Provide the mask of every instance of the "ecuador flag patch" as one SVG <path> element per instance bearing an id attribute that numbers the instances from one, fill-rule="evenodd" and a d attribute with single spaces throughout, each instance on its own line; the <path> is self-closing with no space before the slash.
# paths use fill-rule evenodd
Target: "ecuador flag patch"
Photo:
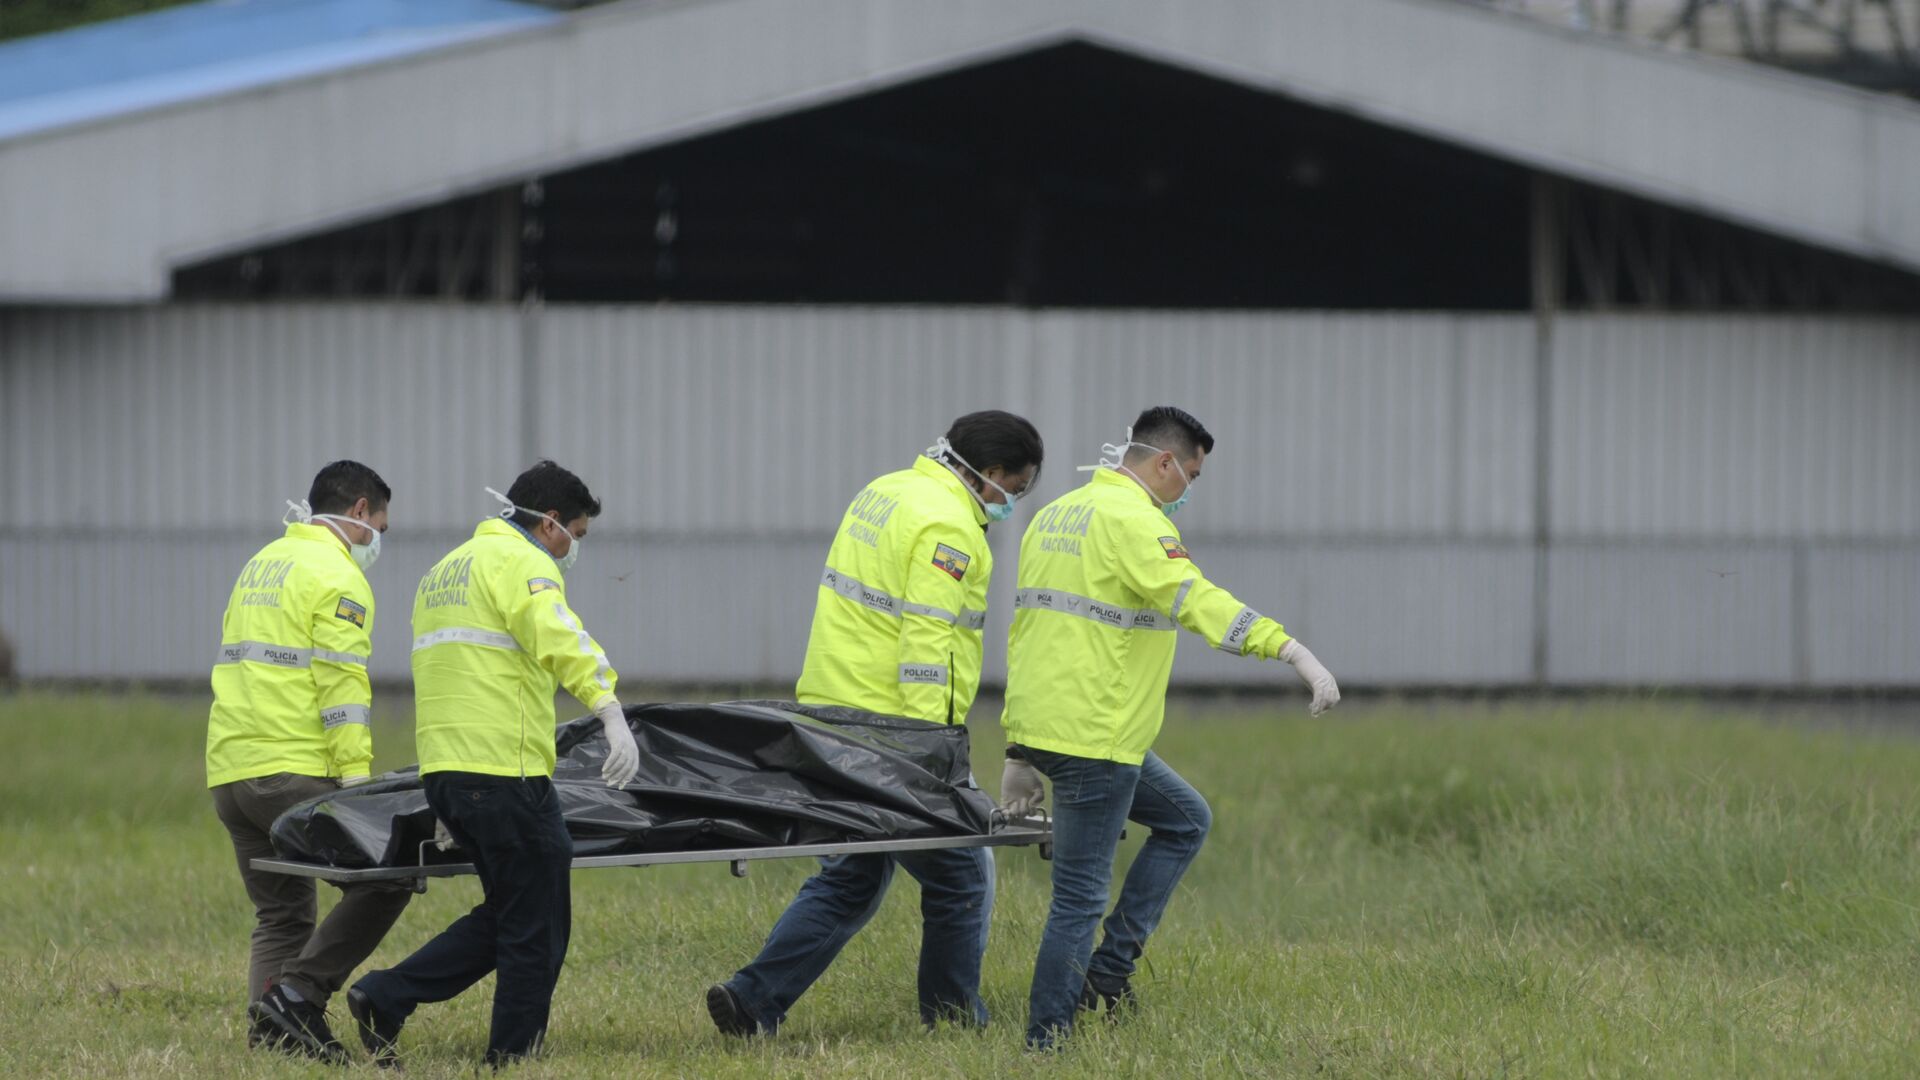
<path id="1" fill-rule="evenodd" d="M 1178 538 L 1169 536 L 1163 536 L 1158 539 L 1167 557 L 1171 559 L 1190 559 L 1189 553 Z"/>
<path id="2" fill-rule="evenodd" d="M 970 565 L 970 556 L 954 548 L 944 544 L 937 544 L 932 560 L 933 564 L 956 580 L 962 580 Z"/>
<path id="3" fill-rule="evenodd" d="M 364 629 L 366 625 L 366 608 L 358 603 L 343 597 L 338 602 L 335 613 L 335 617 L 349 622 L 357 627 Z"/>

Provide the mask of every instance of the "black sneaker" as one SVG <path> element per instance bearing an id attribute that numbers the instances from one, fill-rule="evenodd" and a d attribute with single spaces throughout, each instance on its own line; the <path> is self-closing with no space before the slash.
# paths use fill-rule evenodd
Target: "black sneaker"
<path id="1" fill-rule="evenodd" d="M 279 1031 L 263 1014 L 256 1015 L 256 1006 L 250 1005 L 248 1009 L 249 1025 L 247 1040 L 250 1049 L 265 1047 L 271 1049 L 277 1049 L 281 1038 Z"/>
<path id="2" fill-rule="evenodd" d="M 1128 979 L 1098 979 L 1090 974 L 1083 986 L 1078 1003 L 1078 1009 L 1097 1014 L 1104 1008 L 1108 1022 L 1117 1022 L 1137 1008 L 1137 999 Z"/>
<path id="3" fill-rule="evenodd" d="M 290 1000 L 279 985 L 273 985 L 249 1007 L 249 1016 L 255 1029 L 263 1032 L 261 1043 L 272 1045 L 288 1053 L 301 1054 L 331 1064 L 347 1064 L 349 1060 L 345 1050 L 330 1030 L 323 1008 L 312 1002 Z"/>
<path id="4" fill-rule="evenodd" d="M 390 1017 L 378 1011 L 367 994 L 356 985 L 348 990 L 346 997 L 349 1011 L 354 1020 L 362 1042 L 372 1057 L 374 1064 L 383 1068 L 395 1068 L 399 1066 L 397 1039 L 405 1022 Z"/>
<path id="5" fill-rule="evenodd" d="M 750 1037 L 759 1033 L 759 1023 L 749 1015 L 735 993 L 726 984 L 715 984 L 707 990 L 706 1003 L 710 1016 L 721 1034 L 738 1037 Z"/>

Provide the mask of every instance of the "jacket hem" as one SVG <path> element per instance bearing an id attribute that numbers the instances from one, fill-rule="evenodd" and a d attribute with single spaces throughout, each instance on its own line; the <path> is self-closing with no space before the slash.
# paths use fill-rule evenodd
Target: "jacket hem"
<path id="1" fill-rule="evenodd" d="M 215 772 L 209 771 L 207 785 L 209 789 L 231 783 L 287 773 L 319 779 L 332 779 L 325 766 L 314 766 L 284 762 L 277 762 L 254 766 L 247 766 Z"/>
<path id="2" fill-rule="evenodd" d="M 1133 752 L 1109 748 L 1105 749 L 1096 749 L 1062 740 L 1026 736 L 1012 729 L 1007 729 L 1007 741 L 1031 749 L 1089 759 L 1111 761 L 1120 764 L 1137 766 L 1143 764 L 1146 751 Z"/>
<path id="3" fill-rule="evenodd" d="M 518 765 L 506 766 L 490 763 L 459 761 L 438 761 L 434 762 L 422 762 L 418 768 L 421 776 L 439 772 L 464 772 L 512 778 L 551 778 L 553 772 L 550 768 L 537 771 L 523 771 Z"/>

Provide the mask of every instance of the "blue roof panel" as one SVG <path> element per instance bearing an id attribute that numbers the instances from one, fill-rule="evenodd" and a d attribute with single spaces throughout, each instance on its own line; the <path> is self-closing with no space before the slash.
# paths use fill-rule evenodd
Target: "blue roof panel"
<path id="1" fill-rule="evenodd" d="M 199 3 L 0 44 L 0 139 L 326 72 L 545 24 L 562 17 L 548 9 L 512 0 L 209 0 Z"/>

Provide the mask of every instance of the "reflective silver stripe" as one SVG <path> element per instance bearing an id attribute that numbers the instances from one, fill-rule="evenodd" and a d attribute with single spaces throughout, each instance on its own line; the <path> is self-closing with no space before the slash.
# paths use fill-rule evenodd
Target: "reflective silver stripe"
<path id="1" fill-rule="evenodd" d="M 1229 625 L 1229 630 L 1217 647 L 1218 649 L 1242 656 L 1247 637 L 1256 622 L 1261 618 L 1260 614 L 1249 607 L 1243 606 Z"/>
<path id="2" fill-rule="evenodd" d="M 369 661 L 370 657 L 353 654 L 336 652 L 316 648 L 312 652 L 312 660 L 349 665 L 365 666 Z"/>
<path id="3" fill-rule="evenodd" d="M 412 648 L 415 652 L 441 644 L 458 643 L 477 645 L 519 652 L 520 645 L 510 634 L 465 627 L 454 627 L 431 632 L 420 636 L 414 640 Z"/>
<path id="4" fill-rule="evenodd" d="M 984 630 L 986 623 L 985 610 L 963 609 L 957 614 L 946 609 L 904 601 L 880 590 L 875 589 L 828 566 L 824 569 L 821 585 L 848 600 L 885 615 L 898 618 L 908 614 L 928 617 L 971 630 Z"/>
<path id="5" fill-rule="evenodd" d="M 948 667 L 944 665 L 910 664 L 900 664 L 899 669 L 899 682 L 923 684 L 946 685 L 948 681 Z"/>
<path id="6" fill-rule="evenodd" d="M 933 618 L 951 625 L 957 625 L 960 617 L 944 609 L 926 605 L 908 602 L 902 605 L 903 614 L 919 615 Z"/>
<path id="7" fill-rule="evenodd" d="M 1179 587 L 1170 609 L 1170 616 L 1176 620 L 1186 598 L 1195 580 L 1190 578 L 1183 581 Z"/>
<path id="8" fill-rule="evenodd" d="M 263 663 L 286 668 L 307 668 L 310 664 L 311 650 L 255 641 L 243 641 L 221 644 L 216 664 L 234 664 L 246 661 Z"/>
<path id="9" fill-rule="evenodd" d="M 320 715 L 324 728 L 330 729 L 347 724 L 370 725 L 370 709 L 367 705 L 350 704 L 331 707 L 320 710 Z"/>
<path id="10" fill-rule="evenodd" d="M 942 608 L 908 602 L 902 605 L 902 609 L 905 614 L 930 617 L 949 624 L 976 631 L 984 630 L 986 623 L 986 612 L 982 610 L 964 609 L 957 615 Z"/>
<path id="11" fill-rule="evenodd" d="M 1119 630 L 1174 630 L 1177 625 L 1170 616 L 1150 609 L 1132 609 L 1105 603 L 1073 593 L 1051 589 L 1026 589 L 1015 592 L 1015 609 L 1050 610 L 1083 618 Z"/>
<path id="12" fill-rule="evenodd" d="M 571 615 L 563 604 L 557 602 L 552 606 L 562 623 L 575 632 L 582 651 L 596 660 L 598 665 L 594 678 L 602 690 L 611 691 L 611 686 L 607 677 L 612 671 L 609 661 L 602 651 L 596 648 L 590 636 Z"/>
<path id="13" fill-rule="evenodd" d="M 824 571 L 821 586 L 832 590 L 845 599 L 886 615 L 897 618 L 902 616 L 902 602 L 889 594 L 872 588 L 855 579 L 827 566 Z"/>

